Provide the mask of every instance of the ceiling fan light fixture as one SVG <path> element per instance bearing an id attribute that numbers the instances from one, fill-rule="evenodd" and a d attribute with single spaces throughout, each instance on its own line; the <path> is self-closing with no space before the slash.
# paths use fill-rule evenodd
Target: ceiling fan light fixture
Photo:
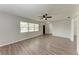
<path id="1" fill-rule="evenodd" d="M 46 19 L 44 18 L 43 18 L 44 20 Z"/>

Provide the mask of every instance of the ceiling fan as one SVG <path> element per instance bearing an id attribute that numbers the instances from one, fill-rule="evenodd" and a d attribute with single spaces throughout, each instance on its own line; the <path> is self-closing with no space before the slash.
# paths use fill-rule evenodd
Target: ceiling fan
<path id="1" fill-rule="evenodd" d="M 42 18 L 40 20 L 42 19 L 47 20 L 48 18 L 52 18 L 52 16 L 48 16 L 47 12 L 46 14 L 45 14 L 41 16 L 38 17 Z"/>

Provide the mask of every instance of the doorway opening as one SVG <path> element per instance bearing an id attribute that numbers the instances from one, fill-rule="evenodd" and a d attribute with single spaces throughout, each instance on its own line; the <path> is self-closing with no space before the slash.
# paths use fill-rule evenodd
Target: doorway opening
<path id="1" fill-rule="evenodd" d="M 45 32 L 45 25 L 43 25 L 43 35 L 47 34 Z"/>

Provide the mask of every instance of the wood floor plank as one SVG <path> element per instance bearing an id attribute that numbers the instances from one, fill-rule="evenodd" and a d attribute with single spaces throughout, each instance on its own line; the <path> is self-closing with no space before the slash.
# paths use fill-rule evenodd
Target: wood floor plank
<path id="1" fill-rule="evenodd" d="M 50 35 L 45 35 L 43 36 L 44 35 L 30 39 L 22 41 L 12 44 L 1 47 L 0 48 L 0 55 L 76 55 L 77 54 L 74 42 L 73 42 L 69 39 L 65 38 L 57 37 Z"/>

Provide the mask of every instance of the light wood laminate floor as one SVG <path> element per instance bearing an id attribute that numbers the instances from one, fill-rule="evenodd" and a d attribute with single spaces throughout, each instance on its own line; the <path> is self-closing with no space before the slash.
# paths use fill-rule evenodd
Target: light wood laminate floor
<path id="1" fill-rule="evenodd" d="M 51 35 L 47 35 L 43 36 L 44 35 L 37 37 L 30 39 L 29 39 L 22 41 L 12 44 L 1 47 L 0 48 L 0 54 L 3 55 L 73 55 L 77 54 L 76 49 L 74 42 L 70 41 L 70 39 L 63 38 L 59 37 L 56 37 Z"/>

